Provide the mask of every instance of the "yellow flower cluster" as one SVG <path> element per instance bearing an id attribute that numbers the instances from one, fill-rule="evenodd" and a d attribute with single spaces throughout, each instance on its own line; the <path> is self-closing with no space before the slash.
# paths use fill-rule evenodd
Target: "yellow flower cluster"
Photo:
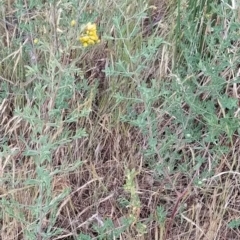
<path id="1" fill-rule="evenodd" d="M 88 23 L 84 29 L 84 33 L 79 39 L 83 46 L 86 47 L 90 45 L 92 45 L 96 44 L 100 42 L 99 38 L 97 34 L 97 28 L 95 23 L 91 24 L 93 23 Z"/>

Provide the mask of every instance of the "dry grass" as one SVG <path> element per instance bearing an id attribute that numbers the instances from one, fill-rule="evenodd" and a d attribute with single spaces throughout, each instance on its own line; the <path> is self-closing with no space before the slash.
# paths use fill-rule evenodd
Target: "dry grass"
<path id="1" fill-rule="evenodd" d="M 143 114 L 149 105 L 142 101 L 129 105 L 130 100 L 145 97 L 139 89 L 144 82 L 150 89 L 153 85 L 150 79 L 157 79 L 155 87 L 158 95 L 166 82 L 172 82 L 174 86 L 176 74 L 172 68 L 176 61 L 173 49 L 175 39 L 172 39 L 176 18 L 176 3 L 160 4 L 156 1 L 145 1 L 150 7 L 125 1 L 121 4 L 110 0 L 105 0 L 103 5 L 101 1 L 79 3 L 80 14 L 88 13 L 98 25 L 102 40 L 100 44 L 83 51 L 76 40 L 80 26 L 76 29 L 68 29 L 68 23 L 57 26 L 57 21 L 79 17 L 79 25 L 82 20 L 74 11 L 69 1 L 60 1 L 55 5 L 42 1 L 46 6 L 32 11 L 26 0 L 22 5 L 27 12 L 18 16 L 18 24 L 14 23 L 17 8 L 13 0 L 1 5 L 1 47 L 0 88 L 1 94 L 0 117 L 0 139 L 1 143 L 0 166 L 0 232 L 2 240 L 19 239 L 79 239 L 80 233 L 88 235 L 93 239 L 193 239 L 199 240 L 228 239 L 237 239 L 240 235 L 239 227 L 231 228 L 228 225 L 232 220 L 239 220 L 239 136 L 236 130 L 230 139 L 222 133 L 219 139 L 219 155 L 213 148 L 213 144 L 195 141 L 186 142 L 183 127 L 177 122 L 173 108 L 178 100 L 176 91 L 170 92 L 167 99 L 160 97 L 149 107 L 157 120 L 156 128 L 150 117 L 145 119 L 147 128 L 143 131 L 134 121 L 126 121 L 122 118 L 129 113 L 129 107 L 139 115 Z M 121 229 L 125 225 L 124 218 L 132 220 L 117 238 L 106 234 L 101 238 L 94 225 L 105 227 L 107 218 L 112 220 L 114 230 L 109 227 L 109 232 Z M 139 52 L 145 52 L 142 42 L 149 46 L 158 36 L 168 43 L 159 46 L 149 57 L 140 54 L 138 59 L 132 60 Z M 184 110 L 188 119 L 193 113 L 189 102 L 181 102 L 180 108 Z M 150 139 L 158 139 L 151 157 L 145 153 L 149 150 Z M 238 85 L 227 87 L 226 91 L 238 98 Z M 204 123 L 200 134 L 203 139 L 208 131 L 207 124 Z M 219 103 L 216 115 L 220 117 L 226 114 Z M 199 73 L 202 87 L 210 81 Z M 204 101 L 208 96 L 197 91 L 194 93 Z M 19 24 L 29 26 L 30 30 L 20 31 Z M 70 80 L 72 76 L 73 82 L 63 86 L 62 79 Z M 33 45 L 34 38 L 39 38 L 40 46 Z M 178 166 L 187 166 L 188 171 L 179 171 Z M 197 116 L 194 120 L 197 124 L 205 120 Z M 223 73 L 226 79 L 232 74 L 230 70 Z M 137 70 L 142 63 L 147 67 L 143 70 Z M 159 217 L 159 206 L 163 206 L 164 210 Z M 212 172 L 211 176 L 204 177 L 204 172 Z M 129 68 L 121 71 L 121 63 Z M 67 102 L 67 107 L 62 107 L 61 102 Z M 71 92 L 71 98 L 62 96 Z M 118 93 L 125 98 L 118 100 Z M 64 87 L 68 90 L 59 95 Z M 37 23 L 30 26 L 31 20 Z M 222 146 L 228 149 L 224 153 Z M 68 10 L 68 14 L 61 13 Z M 34 66 L 38 67 L 36 72 Z"/>

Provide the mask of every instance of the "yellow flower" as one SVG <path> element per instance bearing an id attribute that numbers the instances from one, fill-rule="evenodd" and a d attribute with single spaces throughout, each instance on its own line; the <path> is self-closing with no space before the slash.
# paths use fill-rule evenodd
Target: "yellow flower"
<path id="1" fill-rule="evenodd" d="M 75 27 L 76 23 L 75 19 L 74 21 L 73 19 L 70 24 L 72 26 L 70 27 Z"/>
<path id="2" fill-rule="evenodd" d="M 83 45 L 85 47 L 89 45 L 93 45 L 100 42 L 97 32 L 97 27 L 95 23 L 93 23 L 93 24 L 89 22 L 90 23 L 87 23 L 84 29 L 84 33 L 82 34 L 85 34 L 81 36 L 80 35 L 79 40 Z"/>
<path id="3" fill-rule="evenodd" d="M 88 22 L 85 28 L 86 31 L 96 30 L 96 25 L 94 22 L 93 24 L 89 22 L 89 24 Z"/>
<path id="4" fill-rule="evenodd" d="M 90 39 L 94 41 L 98 41 L 99 39 L 97 35 L 92 35 L 94 36 L 90 36 Z"/>
<path id="5" fill-rule="evenodd" d="M 37 44 L 39 42 L 38 38 L 35 38 L 33 41 L 34 44 Z"/>
<path id="6" fill-rule="evenodd" d="M 89 36 L 83 36 L 78 39 L 83 43 L 83 42 L 87 42 L 89 40 Z"/>
<path id="7" fill-rule="evenodd" d="M 88 42 L 89 45 L 94 45 L 95 43 L 93 40 L 89 39 Z"/>
<path id="8" fill-rule="evenodd" d="M 91 36 L 96 35 L 97 34 L 95 30 L 90 30 L 92 31 L 88 31 L 88 35 Z"/>

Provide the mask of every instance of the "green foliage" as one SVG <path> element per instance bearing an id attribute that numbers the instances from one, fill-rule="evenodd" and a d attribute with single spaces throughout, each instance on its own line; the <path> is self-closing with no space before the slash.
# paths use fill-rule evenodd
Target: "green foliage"
<path id="1" fill-rule="evenodd" d="M 114 225 L 111 219 L 107 219 L 103 222 L 102 226 L 98 226 L 96 225 L 95 224 L 94 229 L 97 233 L 98 239 L 101 240 L 109 239 L 113 239 L 120 236 L 121 230 L 117 229 L 115 229 Z"/>
<path id="2" fill-rule="evenodd" d="M 77 240 L 91 240 L 92 238 L 88 235 L 82 234 L 82 233 L 78 236 Z"/>
<path id="3" fill-rule="evenodd" d="M 232 229 L 239 228 L 240 226 L 240 219 L 235 219 L 237 220 L 233 220 L 228 223 L 228 227 Z"/>
<path id="4" fill-rule="evenodd" d="M 136 91 L 114 94 L 118 104 L 124 104 L 126 110 L 125 114 L 121 116 L 121 120 L 140 130 L 146 142 L 145 149 L 141 148 L 144 158 L 144 163 L 153 169 L 156 177 L 162 179 L 166 176 L 166 172 L 170 175 L 182 173 L 191 180 L 197 171 L 199 176 L 194 180 L 195 186 L 203 187 L 202 182 L 214 175 L 217 168 L 224 157 L 231 155 L 234 136 L 238 134 L 239 128 L 239 117 L 235 115 L 238 108 L 238 99 L 228 90 L 239 81 L 237 76 L 239 62 L 237 58 L 239 51 L 236 47 L 239 25 L 227 9 L 216 3 L 209 4 L 209 1 L 198 1 L 196 6 L 195 1 L 191 1 L 185 10 L 180 6 L 180 14 L 175 36 L 176 46 L 174 71 L 170 82 L 162 79 L 151 79 L 147 81 L 138 81 L 137 77 L 144 69 L 144 64 L 140 63 L 134 72 L 130 71 L 125 60 L 116 62 L 114 69 L 108 69 L 107 74 L 114 77 L 122 75 L 133 80 L 136 85 Z M 156 42 L 142 43 L 141 52 L 141 58 L 138 54 L 130 56 L 133 62 L 139 57 L 147 62 L 154 56 L 160 44 Z M 164 223 L 166 214 L 163 208 L 157 208 L 159 223 Z M 161 129 L 160 122 L 166 117 L 170 119 L 170 124 Z M 162 40 L 160 46 L 169 47 L 167 41 Z M 187 145 L 191 150 L 191 154 L 185 150 Z M 211 159 L 211 168 L 207 168 L 209 160 Z M 227 18 L 229 26 L 223 25 Z M 217 15 L 219 23 L 215 20 Z"/>
<path id="5" fill-rule="evenodd" d="M 157 220 L 159 224 L 163 224 L 166 220 L 166 216 L 167 214 L 163 206 L 158 206 L 156 210 L 157 216 Z"/>

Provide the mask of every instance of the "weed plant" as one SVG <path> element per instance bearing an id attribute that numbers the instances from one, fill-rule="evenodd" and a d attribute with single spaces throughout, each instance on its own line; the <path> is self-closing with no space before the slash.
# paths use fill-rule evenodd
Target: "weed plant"
<path id="1" fill-rule="evenodd" d="M 239 228 L 240 224 L 238 206 L 239 196 L 239 51 L 239 7 L 237 1 L 180 0 L 166 1 L 111 1 L 46 0 L 31 1 L 0 1 L 0 57 L 0 235 L 2 240 L 17 239 L 75 239 L 79 240 L 96 239 L 238 239 L 240 235 Z"/>

